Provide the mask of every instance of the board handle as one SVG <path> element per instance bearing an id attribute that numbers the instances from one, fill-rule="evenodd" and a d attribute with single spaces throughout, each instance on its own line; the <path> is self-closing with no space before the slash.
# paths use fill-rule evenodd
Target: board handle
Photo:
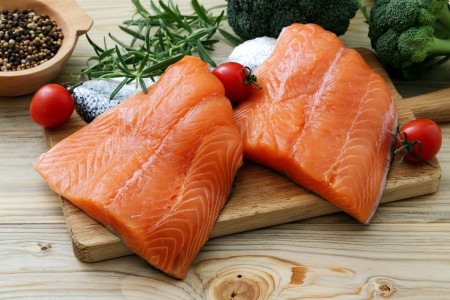
<path id="1" fill-rule="evenodd" d="M 445 89 L 425 94 L 404 99 L 404 100 L 410 108 L 414 114 L 416 118 L 425 118 L 430 119 L 436 122 L 446 122 L 450 121 L 450 88 Z"/>

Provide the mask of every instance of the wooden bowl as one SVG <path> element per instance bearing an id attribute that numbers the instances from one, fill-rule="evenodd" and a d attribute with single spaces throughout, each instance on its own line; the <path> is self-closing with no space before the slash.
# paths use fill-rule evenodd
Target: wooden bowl
<path id="1" fill-rule="evenodd" d="M 74 0 L 16 0 L 12 1 L 0 1 L 0 10 L 27 9 L 33 9 L 36 14 L 47 14 L 51 19 L 56 21 L 57 24 L 62 30 L 64 37 L 62 45 L 54 57 L 41 65 L 25 70 L 5 72 L 0 72 L 0 96 L 15 96 L 26 95 L 34 92 L 44 85 L 53 81 L 58 75 L 71 55 L 76 45 L 79 36 L 87 32 L 92 25 L 93 21 L 81 8 Z"/>

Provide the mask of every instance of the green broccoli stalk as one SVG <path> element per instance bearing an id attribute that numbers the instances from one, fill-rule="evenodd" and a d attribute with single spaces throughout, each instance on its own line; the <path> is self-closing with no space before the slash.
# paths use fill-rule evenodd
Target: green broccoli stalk
<path id="1" fill-rule="evenodd" d="M 443 38 L 449 39 L 450 37 L 450 10 L 448 5 L 445 9 L 445 6 L 440 12 L 440 13 L 437 18 L 437 22 L 434 25 L 435 31 L 436 29 L 437 34 Z"/>
<path id="2" fill-rule="evenodd" d="M 434 36 L 435 31 L 434 28 L 428 25 L 417 27 L 413 27 L 409 28 L 402 33 L 400 35 L 398 39 L 398 48 L 403 58 L 406 58 L 413 63 L 421 63 L 430 55 L 450 54 L 450 40 L 440 39 Z"/>
<path id="3" fill-rule="evenodd" d="M 372 26 L 369 12 L 368 11 L 366 6 L 365 5 L 363 0 L 355 0 L 356 4 L 357 4 L 358 8 L 361 12 L 363 15 L 365 19 L 367 24 L 369 24 L 369 26 Z"/>
<path id="4" fill-rule="evenodd" d="M 419 16 L 418 20 L 420 24 L 427 25 L 433 25 L 434 29 L 441 28 L 450 28 L 450 11 L 448 8 L 448 2 L 440 0 L 432 0 L 428 1 L 426 6 L 420 9 Z"/>
<path id="5" fill-rule="evenodd" d="M 227 9 L 228 21 L 235 33 L 245 40 L 251 39 L 262 36 L 277 37 L 283 28 L 294 23 L 314 23 L 338 35 L 343 35 L 347 30 L 351 20 L 355 15 L 358 9 L 358 2 L 354 0 L 301 0 L 228 0 Z"/>
<path id="6" fill-rule="evenodd" d="M 400 70 L 406 77 L 419 76 L 447 61 L 450 57 L 450 12 L 448 0 L 377 0 L 370 12 L 369 36 L 373 48 L 384 65 L 390 70 Z"/>

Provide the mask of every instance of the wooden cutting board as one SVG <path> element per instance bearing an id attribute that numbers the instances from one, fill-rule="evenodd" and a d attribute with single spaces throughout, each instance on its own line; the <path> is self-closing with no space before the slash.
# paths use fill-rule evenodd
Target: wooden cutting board
<path id="1" fill-rule="evenodd" d="M 237 175 L 235 181 L 235 189 L 229 201 L 221 213 L 210 237 L 217 237 L 248 230 L 260 228 L 338 212 L 339 210 L 318 196 L 303 189 L 284 177 L 264 167 L 246 162 Z M 75 254 L 81 261 L 92 262 L 127 255 L 132 253 L 117 236 L 82 212 L 68 201 L 62 197 L 62 206 L 69 232 L 72 239 Z M 382 199 L 382 203 L 394 201 L 435 192 L 438 190 L 441 172 L 437 159 L 431 162 L 435 167 L 419 164 L 413 164 L 405 163 L 398 167 L 392 167 L 388 175 L 388 179 Z M 373 54 L 368 49 L 358 49 L 371 67 L 385 78 L 391 90 L 397 107 L 400 125 L 415 117 L 408 104 L 409 100 L 404 100 L 396 90 L 390 79 Z M 70 121 L 58 128 L 45 130 L 46 143 L 51 147 L 70 134 L 86 124 L 74 113 Z M 432 102 L 433 97 L 439 98 L 441 94 L 429 94 L 416 99 L 410 102 L 417 103 L 415 109 L 422 112 L 423 117 L 427 110 L 423 105 L 424 100 Z"/>

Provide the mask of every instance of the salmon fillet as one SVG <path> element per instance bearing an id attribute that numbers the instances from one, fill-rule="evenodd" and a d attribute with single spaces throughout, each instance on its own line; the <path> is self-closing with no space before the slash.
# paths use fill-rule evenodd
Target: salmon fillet
<path id="1" fill-rule="evenodd" d="M 147 94 L 139 93 L 104 113 L 89 124 L 56 145 L 37 159 L 34 166 L 48 183 L 52 189 L 80 208 L 97 221 L 114 230 L 123 240 L 128 247 L 155 267 L 175 278 L 184 278 L 190 265 L 207 239 L 229 195 L 235 175 L 243 160 L 243 149 L 242 140 L 234 123 L 232 107 L 225 95 L 223 86 L 200 59 L 188 56 L 169 68 L 156 84 L 150 87 Z"/>
<path id="2" fill-rule="evenodd" d="M 234 119 L 244 140 L 244 158 L 269 167 L 282 173 L 300 185 L 314 192 L 363 223 L 369 223 L 377 207 L 383 191 L 392 155 L 392 145 L 397 124 L 396 110 L 388 87 L 382 77 L 372 71 L 357 51 L 345 48 L 341 40 L 331 33 L 314 24 L 295 24 L 286 28 L 280 36 L 272 54 L 255 72 L 262 90 L 252 92 L 251 96 L 235 108 Z"/>

